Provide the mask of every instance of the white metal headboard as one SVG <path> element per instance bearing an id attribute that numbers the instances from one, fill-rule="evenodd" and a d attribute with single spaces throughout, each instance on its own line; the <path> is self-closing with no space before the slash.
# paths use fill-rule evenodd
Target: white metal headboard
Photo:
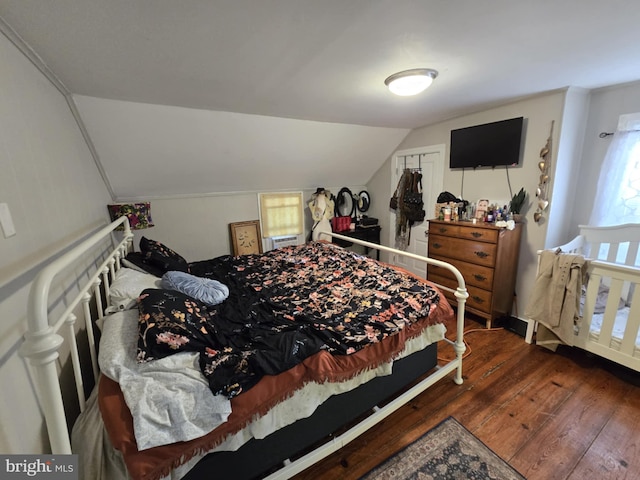
<path id="1" fill-rule="evenodd" d="M 98 367 L 95 341 L 93 334 L 93 320 L 90 308 L 90 299 L 95 298 L 98 319 L 103 317 L 102 293 L 108 301 L 109 295 L 109 280 L 121 266 L 120 261 L 128 252 L 131 247 L 133 237 L 127 217 L 121 217 L 96 233 L 42 269 L 36 277 L 30 289 L 27 312 L 27 329 L 24 342 L 19 351 L 20 355 L 29 359 L 35 370 L 42 405 L 53 454 L 71 454 L 71 447 L 56 362 L 59 356 L 58 351 L 64 340 L 60 333 L 64 326 L 67 333 L 78 398 L 81 411 L 85 408 L 84 386 L 74 327 L 77 318 L 75 312 L 81 304 L 88 340 L 94 379 L 98 379 Z M 91 249 L 112 238 L 112 231 L 124 224 L 124 239 L 103 255 L 105 260 L 90 273 L 85 283 L 78 286 L 78 294 L 61 315 L 50 318 L 50 289 L 56 276 L 79 259 Z"/>

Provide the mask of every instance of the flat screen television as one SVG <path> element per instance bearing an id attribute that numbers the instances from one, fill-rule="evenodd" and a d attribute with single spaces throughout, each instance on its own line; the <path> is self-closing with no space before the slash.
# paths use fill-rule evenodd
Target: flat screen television
<path id="1" fill-rule="evenodd" d="M 450 168 L 468 168 L 506 166 L 514 166 L 519 164 L 520 156 L 524 117 L 510 119 L 458 129 L 451 130 L 450 149 Z"/>

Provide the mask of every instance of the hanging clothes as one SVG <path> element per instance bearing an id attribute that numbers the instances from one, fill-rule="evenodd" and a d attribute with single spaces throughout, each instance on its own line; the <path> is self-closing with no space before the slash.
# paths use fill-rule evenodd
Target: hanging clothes
<path id="1" fill-rule="evenodd" d="M 411 226 L 416 222 L 422 222 L 425 216 L 425 212 L 423 206 L 421 181 L 422 174 L 420 169 L 405 169 L 399 180 L 396 190 L 390 202 L 390 207 L 396 210 L 396 227 L 395 232 L 396 248 L 405 250 L 410 242 L 410 238 Z"/>

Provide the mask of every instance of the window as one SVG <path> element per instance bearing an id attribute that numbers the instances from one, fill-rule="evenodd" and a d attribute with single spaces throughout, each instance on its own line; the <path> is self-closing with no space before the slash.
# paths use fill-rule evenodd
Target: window
<path id="1" fill-rule="evenodd" d="M 603 226 L 640 222 L 640 113 L 620 115 L 618 127 L 604 160 L 599 178 L 596 196 L 589 224 Z"/>
<path id="2" fill-rule="evenodd" d="M 302 192 L 287 192 L 285 193 L 269 193 L 259 194 L 260 213 L 262 228 L 262 235 L 264 238 L 281 236 L 286 235 L 297 235 L 303 233 L 303 196 Z"/>

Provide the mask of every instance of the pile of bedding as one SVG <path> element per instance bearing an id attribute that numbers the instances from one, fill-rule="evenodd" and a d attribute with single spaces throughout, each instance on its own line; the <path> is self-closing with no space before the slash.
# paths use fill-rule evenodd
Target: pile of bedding
<path id="1" fill-rule="evenodd" d="M 138 361 L 150 361 L 182 351 L 196 351 L 200 353 L 200 366 L 214 394 L 223 394 L 231 398 L 252 387 L 265 375 L 276 375 L 291 368 L 322 349 L 334 354 L 350 354 L 395 334 L 418 319 L 426 316 L 439 300 L 438 293 L 432 287 L 394 269 L 331 244 L 313 243 L 268 252 L 264 254 L 233 257 L 226 256 L 189 266 L 203 277 L 213 277 L 229 288 L 229 298 L 220 304 L 208 305 L 183 293 L 172 290 L 145 289 L 139 298 L 140 332 L 138 347 Z"/>

